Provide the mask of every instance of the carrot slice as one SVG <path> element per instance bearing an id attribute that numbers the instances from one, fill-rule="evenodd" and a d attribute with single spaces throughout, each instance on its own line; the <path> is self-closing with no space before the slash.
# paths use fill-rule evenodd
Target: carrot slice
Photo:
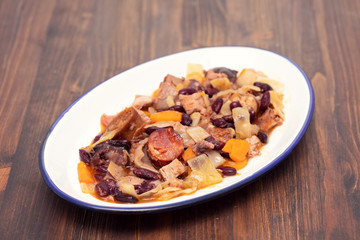
<path id="1" fill-rule="evenodd" d="M 79 162 L 77 166 L 79 181 L 79 182 L 84 183 L 95 183 L 95 181 L 89 169 L 84 162 Z"/>
<path id="2" fill-rule="evenodd" d="M 229 160 L 224 163 L 223 166 L 227 166 L 232 167 L 238 170 L 243 168 L 247 165 L 248 161 L 246 158 L 245 160 L 240 162 L 236 162 Z"/>
<path id="3" fill-rule="evenodd" d="M 153 92 L 152 97 L 155 98 L 157 97 L 160 90 L 160 88 L 157 89 Z"/>
<path id="4" fill-rule="evenodd" d="M 250 149 L 250 147 L 249 143 L 245 140 L 243 140 L 237 139 L 236 143 L 233 144 L 232 149 L 229 155 L 232 160 L 238 162 L 246 160 L 246 155 Z"/>
<path id="5" fill-rule="evenodd" d="M 225 153 L 230 153 L 232 151 L 232 147 L 234 143 L 236 140 L 237 139 L 231 139 L 227 141 L 225 145 L 222 149 L 222 151 L 227 152 Z"/>
<path id="6" fill-rule="evenodd" d="M 236 162 L 240 162 L 246 160 L 246 155 L 250 149 L 250 145 L 249 144 L 246 140 L 236 139 L 230 139 L 225 145 L 222 150 L 223 151 L 229 153 L 231 159 Z"/>
<path id="7" fill-rule="evenodd" d="M 150 115 L 150 119 L 152 122 L 167 121 L 172 121 L 181 122 L 181 119 L 182 115 L 180 112 L 171 110 L 166 110 L 168 111 L 165 111 L 154 113 Z"/>
<path id="8" fill-rule="evenodd" d="M 189 148 L 188 148 L 183 152 L 182 157 L 184 161 L 188 161 L 188 160 L 193 158 L 197 156 L 196 155 L 190 146 Z"/>

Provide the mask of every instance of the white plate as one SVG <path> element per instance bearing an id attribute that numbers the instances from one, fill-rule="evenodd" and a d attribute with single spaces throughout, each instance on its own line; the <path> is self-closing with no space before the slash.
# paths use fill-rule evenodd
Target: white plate
<path id="1" fill-rule="evenodd" d="M 100 84 L 82 96 L 67 108 L 55 121 L 44 140 L 40 154 L 40 169 L 44 179 L 51 189 L 61 197 L 75 204 L 89 209 L 116 212 L 151 212 L 178 208 L 195 204 L 224 194 L 243 186 L 271 169 L 286 157 L 300 140 L 309 124 L 312 115 L 314 103 L 313 89 L 309 80 L 303 71 L 292 61 L 274 52 L 250 47 L 213 47 L 192 50 L 178 53 L 147 62 L 119 74 Z M 281 126 L 276 128 L 269 137 L 269 143 L 263 148 L 261 156 L 251 159 L 246 167 L 240 170 L 240 175 L 225 178 L 221 183 L 198 191 L 191 195 L 183 196 L 166 201 L 135 204 L 108 203 L 81 192 L 77 172 L 77 164 L 79 160 L 78 149 L 88 145 L 93 137 L 101 130 L 99 122 L 101 114 L 115 114 L 131 104 L 136 94 L 145 94 L 149 95 L 156 89 L 167 74 L 171 74 L 180 77 L 185 76 L 187 63 L 200 63 L 206 69 L 217 67 L 226 67 L 240 71 L 244 68 L 252 68 L 263 72 L 270 77 L 284 84 L 285 121 Z"/>

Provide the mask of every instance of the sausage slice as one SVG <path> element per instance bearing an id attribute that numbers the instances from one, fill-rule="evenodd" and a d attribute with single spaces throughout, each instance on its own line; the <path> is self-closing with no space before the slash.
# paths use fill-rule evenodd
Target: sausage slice
<path id="1" fill-rule="evenodd" d="M 184 145 L 182 137 L 170 127 L 168 128 L 162 128 L 151 133 L 149 137 L 148 144 L 148 153 L 151 158 L 156 161 L 165 162 L 169 162 L 180 156 L 184 150 Z"/>

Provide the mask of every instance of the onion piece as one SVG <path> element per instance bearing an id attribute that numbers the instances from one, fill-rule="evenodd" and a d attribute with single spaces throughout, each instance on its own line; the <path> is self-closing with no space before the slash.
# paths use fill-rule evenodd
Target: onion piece
<path id="1" fill-rule="evenodd" d="M 253 85 L 253 83 L 257 81 L 258 74 L 259 73 L 252 69 L 245 69 L 243 70 L 242 70 L 236 81 L 236 85 L 239 87 L 241 87 L 245 85 Z"/>
<path id="2" fill-rule="evenodd" d="M 240 90 L 244 92 L 249 92 L 247 91 L 251 90 L 258 92 L 261 92 L 261 89 L 259 87 L 252 85 L 245 85 L 241 87 Z"/>
<path id="3" fill-rule="evenodd" d="M 225 90 L 230 89 L 232 88 L 232 84 L 229 80 L 228 78 L 216 78 L 218 79 L 214 79 L 210 81 L 210 84 L 215 88 L 220 91 L 224 91 Z"/>
<path id="4" fill-rule="evenodd" d="M 191 126 L 193 127 L 198 125 L 199 121 L 200 121 L 201 115 L 199 112 L 195 112 L 190 115 L 190 116 L 192 120 Z"/>
<path id="5" fill-rule="evenodd" d="M 167 96 L 166 101 L 166 102 L 169 108 L 170 107 L 171 107 L 175 105 L 174 99 L 173 96 Z"/>
<path id="6" fill-rule="evenodd" d="M 234 121 L 235 128 L 236 138 L 241 139 L 245 139 L 251 137 L 252 128 L 251 126 L 250 119 L 250 115 L 247 109 L 243 107 L 238 107 L 233 109 L 232 108 L 232 113 Z"/>
<path id="7" fill-rule="evenodd" d="M 191 172 L 187 178 L 197 180 L 199 183 L 199 187 L 204 187 L 212 185 L 218 183 L 222 181 L 222 177 L 220 173 L 219 173 L 211 162 L 206 154 L 202 154 L 198 156 L 187 161 L 192 171 Z"/>
<path id="8" fill-rule="evenodd" d="M 231 101 L 229 100 L 227 100 L 222 106 L 220 110 L 220 114 L 225 115 L 229 115 L 231 114 L 231 110 L 230 107 Z"/>
<path id="9" fill-rule="evenodd" d="M 137 194 L 133 185 L 129 183 L 125 182 L 118 182 L 118 185 L 121 191 L 124 193 L 135 197 L 138 198 L 138 194 Z"/>
<path id="10" fill-rule="evenodd" d="M 95 194 L 95 184 L 91 183 L 80 183 L 81 190 L 84 194 L 85 193 Z"/>
<path id="11" fill-rule="evenodd" d="M 211 135 L 207 132 L 201 127 L 197 126 L 198 127 L 189 127 L 186 131 L 188 134 L 196 143 L 200 141 L 205 139 Z"/>
<path id="12" fill-rule="evenodd" d="M 270 91 L 270 102 L 273 106 L 276 111 L 283 120 L 284 118 L 284 114 L 282 110 L 284 108 L 282 100 L 283 97 L 282 94 L 276 93 L 278 92 Z"/>
<path id="13" fill-rule="evenodd" d="M 150 115 L 155 113 L 158 112 L 154 109 L 156 108 L 150 107 L 149 106 L 148 111 Z"/>
<path id="14" fill-rule="evenodd" d="M 225 160 L 218 151 L 212 150 L 206 152 L 205 153 L 208 157 L 211 162 L 216 169 L 219 165 L 220 166 L 225 163 Z"/>
<path id="15" fill-rule="evenodd" d="M 111 161 L 110 162 L 107 169 L 110 174 L 117 180 L 120 180 L 122 176 L 123 177 L 127 175 L 125 168 L 118 165 Z"/>

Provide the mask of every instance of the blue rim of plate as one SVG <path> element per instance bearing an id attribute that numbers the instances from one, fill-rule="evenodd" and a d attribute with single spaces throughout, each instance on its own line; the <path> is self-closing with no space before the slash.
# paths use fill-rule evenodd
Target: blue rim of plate
<path id="1" fill-rule="evenodd" d="M 77 99 L 64 110 L 54 122 L 50 128 L 43 141 L 39 155 L 39 165 L 42 176 L 48 186 L 60 197 L 74 204 L 83 208 L 102 212 L 125 213 L 129 214 L 150 213 L 172 210 L 193 206 L 222 196 L 247 185 L 272 169 L 286 158 L 292 151 L 299 142 L 305 133 L 310 123 L 313 114 L 314 106 L 314 93 L 312 85 L 309 79 L 303 70 L 292 60 L 280 54 L 270 50 L 247 46 L 217 46 L 215 47 L 208 47 L 192 49 L 171 54 L 154 59 L 155 60 L 167 57 L 167 56 L 179 54 L 192 51 L 221 48 L 245 48 L 269 52 L 279 56 L 288 61 L 298 69 L 306 81 L 308 87 L 310 99 L 308 112 L 304 124 L 291 144 L 276 158 L 270 162 L 267 166 L 260 169 L 250 176 L 230 186 L 194 199 L 190 199 L 170 204 L 166 204 L 159 206 L 152 206 L 142 207 L 128 208 L 101 206 L 81 201 L 64 192 L 54 184 L 45 168 L 44 157 L 44 152 L 47 141 L 52 132 L 62 118 L 76 103 L 90 92 L 102 84 L 111 79 L 110 78 L 100 83 L 92 88 Z M 147 62 L 138 65 L 134 67 L 140 66 L 149 62 L 148 60 Z M 122 72 L 123 73 L 132 69 L 131 68 Z"/>

